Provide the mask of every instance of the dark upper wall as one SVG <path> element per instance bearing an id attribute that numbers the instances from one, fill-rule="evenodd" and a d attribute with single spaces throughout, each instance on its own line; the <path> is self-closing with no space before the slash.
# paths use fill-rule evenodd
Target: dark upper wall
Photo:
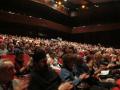
<path id="1" fill-rule="evenodd" d="M 70 38 L 71 34 L 57 31 L 55 30 L 50 30 L 52 29 L 37 26 L 33 26 L 26 24 L 11 23 L 7 22 L 0 22 L 0 33 L 7 34 L 16 35 L 25 36 L 34 37 L 49 38 L 54 38 L 61 37 L 65 40 L 68 39 L 66 40 L 70 40 Z"/>
<path id="2" fill-rule="evenodd" d="M 83 33 L 94 32 L 104 31 L 108 31 L 113 30 L 120 29 L 120 23 L 112 23 L 110 24 L 103 24 L 91 25 L 85 26 L 75 27 L 72 29 L 72 33 L 75 34 Z"/>
<path id="3" fill-rule="evenodd" d="M 72 40 L 75 41 L 83 43 L 93 44 L 97 45 L 96 44 L 100 43 L 104 46 L 109 47 L 111 46 L 116 48 L 120 48 L 120 29 L 116 29 L 118 30 L 104 31 L 93 32 L 83 33 L 75 34 L 72 36 Z"/>
<path id="4" fill-rule="evenodd" d="M 76 27 L 78 26 L 89 25 L 100 24 L 104 24 L 111 23 L 120 22 L 120 1 L 115 1 L 117 2 L 111 2 L 96 4 L 98 7 L 93 6 L 95 5 L 95 4 L 91 6 L 90 5 L 88 9 L 80 9 L 78 12 L 79 15 L 77 17 L 73 17 L 73 19 L 72 19 L 75 23 L 74 27 L 75 25 Z"/>

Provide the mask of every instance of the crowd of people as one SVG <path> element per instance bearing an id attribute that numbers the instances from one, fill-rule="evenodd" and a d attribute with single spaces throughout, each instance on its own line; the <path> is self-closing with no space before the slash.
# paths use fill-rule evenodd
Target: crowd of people
<path id="1" fill-rule="evenodd" d="M 116 49 L 112 47 L 107 48 L 99 44 L 97 45 L 84 44 L 75 42 L 66 41 L 61 39 L 62 38 L 52 39 L 30 38 L 31 37 L 16 36 L 10 35 L 0 34 L 0 90 L 99 90 L 120 90 L 120 79 L 119 81 L 120 75 L 120 49 Z"/>

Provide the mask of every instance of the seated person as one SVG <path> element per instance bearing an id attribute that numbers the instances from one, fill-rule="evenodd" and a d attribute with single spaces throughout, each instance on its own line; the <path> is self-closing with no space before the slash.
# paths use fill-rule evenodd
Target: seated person
<path id="1" fill-rule="evenodd" d="M 90 76 L 88 74 L 84 73 L 80 75 L 78 76 L 80 77 L 74 75 L 76 74 L 73 73 L 74 65 L 74 61 L 76 60 L 76 56 L 73 54 L 65 54 L 63 57 L 63 67 L 61 68 L 60 77 L 63 82 L 66 82 L 71 81 L 73 83 L 74 87 L 74 88 L 78 88 L 76 87 L 80 85 L 78 84 L 80 84 L 82 80 L 87 78 Z"/>
<path id="2" fill-rule="evenodd" d="M 14 66 L 12 62 L 7 60 L 0 60 L 0 90 L 16 90 L 17 85 L 19 84 L 19 80 L 18 79 L 14 79 L 15 71 Z"/>
<path id="3" fill-rule="evenodd" d="M 47 63 L 46 54 L 44 50 L 37 48 L 39 49 L 36 49 L 33 55 L 33 64 L 32 71 L 30 75 L 30 80 L 28 88 L 28 90 L 57 90 L 60 83 L 61 83 L 60 80 L 60 79 L 56 72 L 49 67 L 48 67 Z"/>
<path id="4" fill-rule="evenodd" d="M 1 55 L 5 55 L 9 52 L 8 51 L 6 47 L 6 44 L 3 42 L 1 42 L 0 45 L 0 57 Z"/>
<path id="5" fill-rule="evenodd" d="M 27 73 L 27 69 L 29 65 L 30 61 L 31 60 L 25 61 L 23 57 L 24 57 L 24 53 L 21 49 L 17 48 L 16 48 L 14 52 L 15 56 L 15 66 L 16 74 L 17 76 L 27 74 L 26 71 Z"/>

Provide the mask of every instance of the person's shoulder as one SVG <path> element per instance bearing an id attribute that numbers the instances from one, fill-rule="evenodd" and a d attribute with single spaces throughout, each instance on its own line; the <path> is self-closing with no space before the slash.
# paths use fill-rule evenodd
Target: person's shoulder
<path id="1" fill-rule="evenodd" d="M 56 80 L 54 79 L 59 80 L 60 79 L 59 75 L 54 71 L 56 70 L 51 69 L 50 71 L 50 75 L 49 75 L 51 79 L 49 80 Z"/>
<path id="2" fill-rule="evenodd" d="M 57 76 L 58 76 L 58 75 L 55 70 L 50 68 L 49 70 L 49 74 L 54 77 Z"/>
<path id="3" fill-rule="evenodd" d="M 69 76 L 71 72 L 65 68 L 62 68 L 60 72 L 60 77 L 62 77 Z"/>
<path id="4" fill-rule="evenodd" d="M 71 72 L 65 68 L 62 68 L 61 71 L 61 73 L 66 73 L 64 72 L 69 73 Z"/>

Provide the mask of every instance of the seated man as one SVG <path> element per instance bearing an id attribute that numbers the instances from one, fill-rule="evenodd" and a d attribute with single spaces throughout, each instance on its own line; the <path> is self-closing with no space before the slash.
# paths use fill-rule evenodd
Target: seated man
<path id="1" fill-rule="evenodd" d="M 35 50 L 33 57 L 33 64 L 32 71 L 30 75 L 30 81 L 29 83 L 28 90 L 57 90 L 58 87 L 60 83 L 60 79 L 58 75 L 57 74 L 56 72 L 49 67 L 48 67 L 47 63 L 46 54 L 44 50 L 37 48 L 39 49 Z"/>
<path id="2" fill-rule="evenodd" d="M 0 60 L 0 90 L 16 90 L 17 85 L 19 84 L 19 80 L 15 79 L 14 80 L 15 71 L 14 66 L 12 62 L 7 60 Z"/>

